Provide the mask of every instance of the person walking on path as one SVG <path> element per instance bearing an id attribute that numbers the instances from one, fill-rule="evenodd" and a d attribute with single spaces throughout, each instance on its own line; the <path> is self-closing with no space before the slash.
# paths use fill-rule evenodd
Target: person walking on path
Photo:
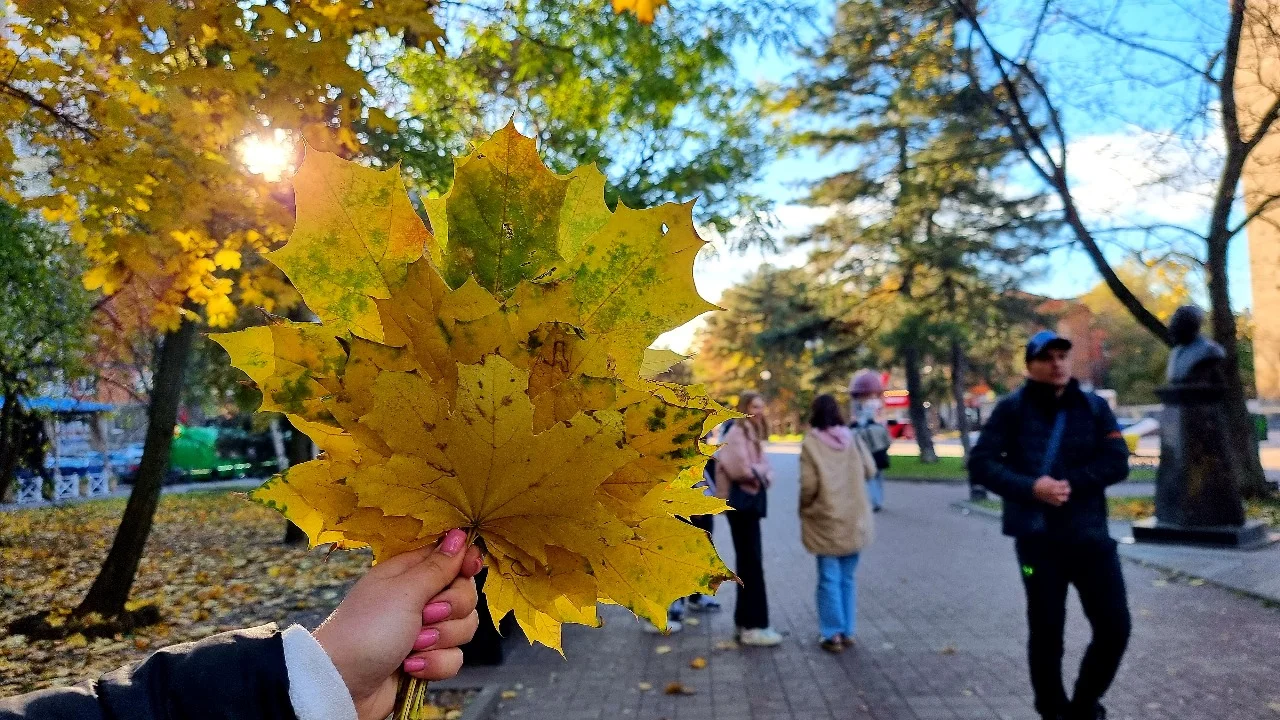
<path id="1" fill-rule="evenodd" d="M 849 390 L 851 401 L 851 426 L 869 449 L 875 464 L 875 471 L 868 480 L 871 506 L 877 513 L 882 509 L 884 501 L 884 471 L 890 464 L 888 450 L 892 441 L 888 431 L 877 419 L 883 404 L 884 389 L 880 374 L 870 369 L 863 369 L 856 373 L 851 380 Z"/>
<path id="2" fill-rule="evenodd" d="M 818 578 L 816 601 L 821 649 L 838 653 L 854 643 L 856 616 L 856 594 L 855 575 L 860 551 L 872 540 L 872 513 L 867 491 L 867 480 L 876 473 L 869 449 L 845 424 L 834 396 L 825 394 L 817 397 L 812 406 L 810 425 L 801 445 L 799 510 L 802 541 L 806 549 L 817 557 Z"/>
<path id="3" fill-rule="evenodd" d="M 1083 390 L 1070 374 L 1070 342 L 1047 329 L 1034 335 L 1025 346 L 1027 380 L 1021 388 L 998 402 L 972 451 L 969 466 L 972 482 L 990 489 L 1004 498 L 1003 532 L 1013 537 L 1027 600 L 1029 670 L 1037 711 L 1048 720 L 1093 720 L 1107 716 L 1100 701 L 1116 675 L 1130 635 L 1131 621 L 1117 547 L 1108 532 L 1105 489 L 1128 476 L 1128 450 L 1114 415 L 1104 399 Z M 1062 664 L 1068 585 L 1075 586 L 1093 634 L 1081 664 L 1073 695 L 1069 700 L 1063 687 Z"/>
<path id="4" fill-rule="evenodd" d="M 738 399 L 737 410 L 748 416 L 734 421 L 716 454 L 716 494 L 733 508 L 727 514 L 737 561 L 736 573 L 741 580 L 735 610 L 735 622 L 738 640 L 744 645 L 765 647 L 779 645 L 782 636 L 770 627 L 763 563 L 760 523 L 767 514 L 767 490 L 772 481 L 772 471 L 764 451 L 764 443 L 770 435 L 763 398 L 755 392 L 746 392 Z"/>

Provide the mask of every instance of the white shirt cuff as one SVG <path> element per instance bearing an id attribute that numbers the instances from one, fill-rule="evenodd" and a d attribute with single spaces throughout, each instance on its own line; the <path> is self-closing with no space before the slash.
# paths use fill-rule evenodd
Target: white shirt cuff
<path id="1" fill-rule="evenodd" d="M 282 634 L 284 656 L 289 682 L 288 696 L 298 720 L 358 720 L 357 712 L 353 701 L 340 674 L 323 648 L 305 628 L 296 624 L 286 629 Z"/>

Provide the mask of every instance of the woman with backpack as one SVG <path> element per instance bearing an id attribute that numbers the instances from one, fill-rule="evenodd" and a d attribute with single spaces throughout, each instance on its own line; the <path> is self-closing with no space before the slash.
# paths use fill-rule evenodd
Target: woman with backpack
<path id="1" fill-rule="evenodd" d="M 872 539 L 872 510 L 868 499 L 867 480 L 876 472 L 870 451 L 856 434 L 844 423 L 837 400 L 828 393 L 816 398 L 812 407 L 809 430 L 801 444 L 799 509 L 803 545 L 817 557 L 818 580 L 816 598 L 821 648 L 837 654 L 853 644 L 856 619 L 855 573 L 861 551 Z"/>
<path id="2" fill-rule="evenodd" d="M 767 490 L 772 481 L 772 471 L 764 451 L 769 432 L 764 400 L 758 393 L 746 392 L 738 399 L 737 410 L 747 416 L 732 422 L 716 454 L 716 495 L 727 501 L 732 509 L 727 516 L 734 544 L 737 563 L 736 571 L 741 581 L 735 609 L 735 622 L 738 641 L 747 646 L 772 647 L 781 643 L 781 635 L 770 627 L 762 558 L 760 522 L 767 514 Z"/>
<path id="3" fill-rule="evenodd" d="M 891 465 L 888 450 L 892 441 L 887 428 L 877 420 L 883 404 L 884 387 L 879 373 L 870 369 L 864 369 L 857 372 L 851 380 L 849 388 L 851 403 L 851 419 L 850 426 L 870 451 L 875 464 L 875 473 L 868 478 L 868 490 L 873 511 L 878 512 L 882 509 L 885 494 L 883 471 Z"/>

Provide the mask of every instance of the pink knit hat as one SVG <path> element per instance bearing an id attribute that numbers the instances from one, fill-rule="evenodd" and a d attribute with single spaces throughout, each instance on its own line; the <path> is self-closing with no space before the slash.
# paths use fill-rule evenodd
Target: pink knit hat
<path id="1" fill-rule="evenodd" d="M 849 394 L 854 395 L 875 394 L 882 393 L 884 389 L 880 374 L 873 370 L 869 369 L 862 369 L 853 375 L 849 387 Z"/>

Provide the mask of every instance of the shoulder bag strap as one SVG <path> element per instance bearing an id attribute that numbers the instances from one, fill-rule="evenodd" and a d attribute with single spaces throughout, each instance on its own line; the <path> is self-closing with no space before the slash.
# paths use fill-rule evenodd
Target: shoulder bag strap
<path id="1" fill-rule="evenodd" d="M 1063 434 L 1065 429 L 1066 413 L 1065 409 L 1060 409 L 1056 414 L 1053 427 L 1050 434 L 1045 454 L 1042 460 L 1041 476 L 1049 475 L 1052 469 L 1059 451 Z"/>

